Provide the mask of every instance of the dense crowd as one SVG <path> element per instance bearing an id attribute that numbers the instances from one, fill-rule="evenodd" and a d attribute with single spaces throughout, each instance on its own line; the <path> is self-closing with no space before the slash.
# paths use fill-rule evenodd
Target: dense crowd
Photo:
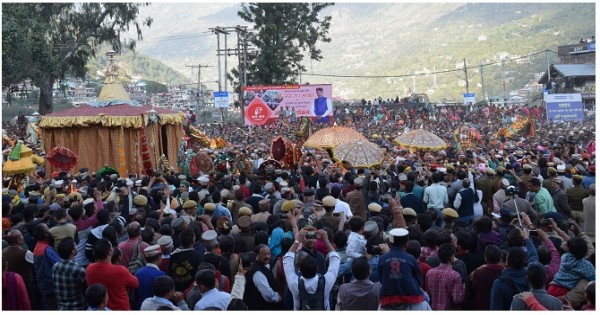
<path id="1" fill-rule="evenodd" d="M 572 123 L 546 122 L 544 108 L 365 106 L 336 108 L 335 124 L 353 128 L 388 150 L 384 166 L 360 170 L 332 160 L 325 150 L 306 149 L 297 165 L 264 172 L 258 166 L 269 157 L 270 140 L 278 134 L 300 142 L 300 122 L 285 117 L 267 126 L 250 127 L 232 123 L 198 126 L 209 137 L 223 137 L 230 145 L 222 150 L 205 150 L 210 155 L 246 153 L 254 167 L 250 175 L 229 168 L 191 177 L 173 170 L 148 176 L 138 174 L 100 175 L 89 169 L 45 174 L 41 168 L 21 190 L 4 188 L 2 201 L 3 261 L 3 310 L 470 310 L 595 310 L 595 147 L 594 116 Z M 397 147 L 393 140 L 401 132 L 422 127 L 442 137 L 450 145 L 443 151 L 412 150 Z M 536 135 L 520 132 L 496 135 L 501 127 L 508 128 L 520 116 L 531 117 L 537 124 Z M 455 130 L 467 123 L 482 136 L 467 147 L 456 139 Z M 332 123 L 312 126 L 315 131 Z M 8 178 L 3 178 L 3 188 L 8 186 Z"/>

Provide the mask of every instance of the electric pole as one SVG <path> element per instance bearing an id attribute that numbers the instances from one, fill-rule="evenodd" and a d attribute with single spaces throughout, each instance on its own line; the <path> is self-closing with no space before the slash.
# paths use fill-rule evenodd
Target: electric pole
<path id="1" fill-rule="evenodd" d="M 480 75 L 481 79 L 482 95 L 482 100 L 485 101 L 486 101 L 485 94 L 484 84 L 483 71 L 483 60 L 480 60 Z"/>
<path id="2" fill-rule="evenodd" d="M 201 69 L 204 68 L 212 67 L 213 66 L 204 65 L 198 64 L 200 65 L 186 65 L 186 67 L 188 67 L 192 68 L 192 72 L 196 67 L 198 69 L 197 76 L 197 86 L 198 90 L 197 105 L 197 116 L 199 120 L 201 110 L 204 106 L 204 101 L 203 103 L 204 97 L 203 88 L 201 82 Z"/>
<path id="3" fill-rule="evenodd" d="M 463 68 L 464 73 L 465 77 L 466 87 L 466 93 L 469 93 L 469 80 L 467 71 L 466 58 L 463 58 L 464 67 Z"/>

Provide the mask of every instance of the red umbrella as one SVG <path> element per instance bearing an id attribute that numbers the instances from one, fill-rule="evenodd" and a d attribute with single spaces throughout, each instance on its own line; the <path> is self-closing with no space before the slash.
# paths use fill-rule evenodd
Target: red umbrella
<path id="1" fill-rule="evenodd" d="M 69 149 L 61 146 L 52 148 L 46 156 L 51 165 L 62 170 L 67 171 L 74 167 L 78 161 L 78 157 L 76 153 Z"/>

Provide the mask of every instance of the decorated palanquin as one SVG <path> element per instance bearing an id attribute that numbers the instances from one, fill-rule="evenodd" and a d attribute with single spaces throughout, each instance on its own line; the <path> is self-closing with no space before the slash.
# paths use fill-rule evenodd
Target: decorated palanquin
<path id="1" fill-rule="evenodd" d="M 496 134 L 496 138 L 497 137 L 505 136 L 503 137 L 509 138 L 516 134 L 520 134 L 530 136 L 535 136 L 535 127 L 536 129 L 535 123 L 531 117 L 532 116 L 518 116 L 515 121 L 512 123 L 510 127 L 506 128 L 507 127 L 501 127 Z"/>
<path id="2" fill-rule="evenodd" d="M 456 141 L 460 146 L 462 148 L 469 148 L 475 146 L 475 144 L 481 142 L 481 134 L 473 127 L 466 124 L 463 124 L 456 129 L 454 135 Z"/>

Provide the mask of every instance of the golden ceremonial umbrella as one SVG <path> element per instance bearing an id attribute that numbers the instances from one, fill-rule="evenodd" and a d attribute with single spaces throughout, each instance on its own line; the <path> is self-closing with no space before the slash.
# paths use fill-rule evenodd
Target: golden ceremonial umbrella
<path id="1" fill-rule="evenodd" d="M 313 148 L 333 148 L 343 143 L 356 141 L 361 140 L 367 142 L 369 141 L 366 138 L 356 130 L 345 127 L 336 126 L 328 128 L 322 129 L 318 131 L 308 138 L 304 143 L 304 147 Z"/>
<path id="2" fill-rule="evenodd" d="M 407 131 L 393 140 L 403 147 L 414 149 L 440 150 L 445 149 L 447 145 L 444 140 L 443 140 L 434 134 L 428 131 L 421 129 Z"/>
<path id="3" fill-rule="evenodd" d="M 350 163 L 353 167 L 360 168 L 367 168 L 381 164 L 385 157 L 385 149 L 381 148 L 374 144 L 365 140 L 361 140 L 357 141 L 344 143 L 334 148 L 334 159 Z"/>

